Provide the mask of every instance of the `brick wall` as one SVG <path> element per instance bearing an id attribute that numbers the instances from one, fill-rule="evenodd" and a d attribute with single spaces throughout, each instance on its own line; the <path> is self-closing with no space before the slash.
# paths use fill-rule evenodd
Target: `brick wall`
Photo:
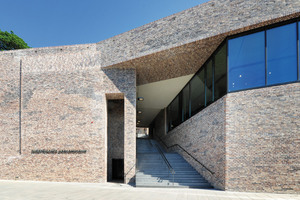
<path id="1" fill-rule="evenodd" d="M 165 116 L 163 110 L 157 117 L 155 123 L 155 137 L 158 141 L 160 137 L 168 146 L 176 144 L 180 145 L 216 174 L 211 174 L 183 152 L 175 148 L 171 149 L 178 152 L 200 173 L 216 188 L 237 191 L 266 192 L 293 193 L 299 193 L 300 189 L 299 185 L 300 175 L 300 139 L 300 116 L 299 112 L 300 104 L 300 83 L 295 83 L 278 86 L 276 86 L 231 93 L 230 93 L 208 107 L 166 134 L 163 130 L 162 122 Z"/>
<path id="2" fill-rule="evenodd" d="M 0 128 L 1 132 L 0 137 L 0 149 L 1 153 L 0 156 L 17 156 L 19 149 L 19 106 L 20 84 L 20 60 L 16 58 L 15 59 L 13 55 L 9 54 L 8 55 L 0 57 L 0 72 L 1 76 L 0 83 L 1 84 L 0 91 L 0 119 Z"/>
<path id="3" fill-rule="evenodd" d="M 245 1 L 237 0 L 213 0 L 161 19 L 108 39 L 103 41 L 99 42 L 99 47 L 102 51 L 101 57 L 103 66 L 108 66 L 134 59 L 165 50 L 169 51 L 168 57 L 172 57 L 172 54 L 176 54 L 176 56 L 180 56 L 180 52 L 185 51 L 189 51 L 190 46 L 180 49 L 172 49 L 172 48 L 197 41 L 210 38 L 225 33 L 227 34 L 235 30 L 241 29 L 237 32 L 242 32 L 248 29 L 253 29 L 253 25 L 259 24 L 260 27 L 275 22 L 277 18 L 300 12 L 300 2 L 296 0 L 285 1 L 281 0 L 274 0 L 270 1 L 262 0 L 249 0 Z M 196 55 L 195 61 L 202 57 L 202 53 Z M 164 67 L 171 67 L 177 63 L 175 62 L 170 64 Z M 184 66 L 189 65 L 190 60 L 187 59 Z M 206 51 L 205 47 L 201 46 L 201 51 Z M 144 64 L 140 61 L 139 66 Z M 220 44 L 215 44 L 216 47 Z M 161 74 L 157 73 L 158 77 Z M 131 65 L 135 63 L 130 62 Z M 204 63 L 200 63 L 200 66 Z"/>
<path id="4" fill-rule="evenodd" d="M 176 144 L 180 145 L 214 173 L 213 175 L 205 169 L 184 152 L 175 147 L 172 150 L 176 151 L 182 155 L 190 164 L 212 184 L 216 188 L 225 189 L 225 98 L 221 98 L 208 107 L 166 134 L 162 131 L 156 131 L 155 139 L 159 137 L 169 146 Z M 156 130 L 161 130 L 160 123 L 164 117 L 162 111 L 156 120 L 157 122 Z"/>
<path id="5" fill-rule="evenodd" d="M 228 94 L 226 101 L 226 189 L 238 191 L 253 191 L 276 192 L 300 192 L 300 119 L 300 83 L 290 84 L 251 90 Z"/>
<path id="6" fill-rule="evenodd" d="M 126 183 L 134 179 L 135 167 L 135 106 L 136 102 L 135 69 L 102 69 L 99 61 L 101 52 L 96 49 L 96 44 L 90 45 L 80 45 L 1 52 L 0 56 L 1 86 L 0 101 L 1 105 L 0 168 L 0 179 L 6 179 L 56 181 L 101 182 L 107 181 L 107 114 L 106 93 L 123 94 L 126 119 L 124 123 L 124 135 L 125 163 Z M 32 150 L 86 150 L 86 154 L 32 154 Z M 19 134 L 21 130 L 21 154 L 19 154 Z M 19 120 L 19 109 L 21 105 L 21 120 Z M 20 77 L 20 61 L 22 73 Z M 21 104 L 18 103 L 21 95 Z M 21 82 L 21 92 L 19 86 Z"/>

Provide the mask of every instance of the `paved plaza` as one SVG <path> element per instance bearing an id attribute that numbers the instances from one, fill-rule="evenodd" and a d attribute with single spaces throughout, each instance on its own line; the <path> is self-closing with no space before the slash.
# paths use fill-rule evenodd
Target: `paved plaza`
<path id="1" fill-rule="evenodd" d="M 128 185 L 113 183 L 107 183 L 103 184 L 97 183 L 68 183 L 46 182 L 18 181 L 0 181 L 0 199 L 3 200 L 60 200 L 170 200 L 238 200 L 300 200 L 300 194 L 281 194 L 259 193 L 249 193 L 233 192 L 213 190 L 194 189 L 150 188 L 136 188 Z"/>

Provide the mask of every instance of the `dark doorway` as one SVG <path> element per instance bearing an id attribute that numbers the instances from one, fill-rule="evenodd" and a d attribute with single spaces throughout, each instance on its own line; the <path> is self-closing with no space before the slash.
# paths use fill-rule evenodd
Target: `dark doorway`
<path id="1" fill-rule="evenodd" d="M 124 99 L 118 100 L 107 100 L 107 116 L 108 114 L 107 129 L 107 182 L 115 181 L 120 182 L 124 181 Z"/>
<path id="2" fill-rule="evenodd" d="M 113 181 L 124 180 L 124 159 L 112 159 L 112 179 Z"/>

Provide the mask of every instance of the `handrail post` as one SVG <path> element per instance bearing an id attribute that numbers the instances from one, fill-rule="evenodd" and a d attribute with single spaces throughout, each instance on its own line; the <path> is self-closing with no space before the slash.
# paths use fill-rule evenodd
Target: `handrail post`
<path id="1" fill-rule="evenodd" d="M 175 172 L 171 165 L 170 164 L 162 151 L 158 146 L 156 143 L 155 146 L 163 159 L 163 160 L 167 166 L 169 170 L 168 173 L 168 178 L 170 181 L 170 173 L 174 174 L 173 175 L 173 179 L 172 183 L 173 181 L 173 187 L 174 185 L 174 176 Z"/>
<path id="2" fill-rule="evenodd" d="M 175 172 L 173 168 L 172 172 L 173 178 L 173 187 L 174 185 L 174 180 Z"/>

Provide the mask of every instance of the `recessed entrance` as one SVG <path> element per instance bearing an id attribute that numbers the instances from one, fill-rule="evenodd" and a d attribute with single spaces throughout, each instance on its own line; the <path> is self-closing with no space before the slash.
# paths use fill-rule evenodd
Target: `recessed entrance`
<path id="1" fill-rule="evenodd" d="M 115 181 L 124 180 L 124 159 L 112 159 L 112 181 Z"/>
<path id="2" fill-rule="evenodd" d="M 108 115 L 107 128 L 107 181 L 112 182 L 110 181 L 124 182 L 124 100 L 122 99 L 112 100 L 107 100 L 107 111 Z"/>

